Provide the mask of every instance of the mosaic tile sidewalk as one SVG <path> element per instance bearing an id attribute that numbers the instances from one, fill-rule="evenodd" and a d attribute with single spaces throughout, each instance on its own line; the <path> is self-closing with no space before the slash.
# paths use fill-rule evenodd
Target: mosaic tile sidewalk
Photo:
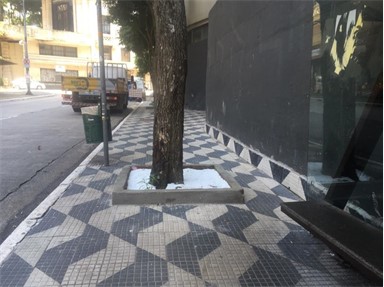
<path id="1" fill-rule="evenodd" d="M 36 225 L 31 230 L 0 267 L 0 286 L 232 286 L 370 286 L 370 282 L 345 264 L 325 246 L 280 211 L 280 202 L 299 200 L 291 192 L 228 150 L 205 133 L 205 113 L 196 111 L 186 111 L 184 149 L 184 159 L 186 163 L 218 164 L 231 173 L 245 189 L 245 204 L 229 205 L 159 205 L 137 206 L 111 206 L 112 185 L 123 166 L 134 164 L 151 164 L 153 110 L 146 103 L 133 112 L 114 135 L 114 141 L 110 143 L 110 166 L 103 167 L 103 154 L 99 153 Z"/>

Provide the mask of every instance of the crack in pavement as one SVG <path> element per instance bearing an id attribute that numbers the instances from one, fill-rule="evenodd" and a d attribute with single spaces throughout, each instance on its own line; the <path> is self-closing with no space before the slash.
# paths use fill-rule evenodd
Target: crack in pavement
<path id="1" fill-rule="evenodd" d="M 39 169 L 35 171 L 35 173 L 28 179 L 21 183 L 15 188 L 7 193 L 4 197 L 0 199 L 0 203 L 4 202 L 8 197 L 15 193 L 23 186 L 28 183 L 33 179 L 41 172 L 48 167 L 61 158 L 67 153 L 78 145 L 86 141 L 85 140 L 85 139 L 82 140 L 76 143 L 67 149 L 58 156 L 50 161 L 45 165 Z"/>

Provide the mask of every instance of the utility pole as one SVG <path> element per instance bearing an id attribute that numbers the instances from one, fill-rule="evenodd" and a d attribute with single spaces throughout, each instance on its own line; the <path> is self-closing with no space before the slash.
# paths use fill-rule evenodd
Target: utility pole
<path id="1" fill-rule="evenodd" d="M 23 63 L 26 70 L 26 76 L 25 74 L 27 88 L 27 92 L 26 95 L 33 95 L 30 89 L 30 77 L 29 73 L 30 63 L 28 52 L 27 32 L 26 21 L 26 15 L 25 4 L 25 0 L 23 0 L 23 12 L 24 32 L 24 50 L 25 54 Z"/>
<path id="2" fill-rule="evenodd" d="M 108 140 L 108 117 L 109 117 L 107 109 L 106 93 L 105 78 L 105 74 L 104 51 L 103 37 L 102 22 L 102 13 L 101 0 L 97 0 L 97 19 L 99 50 L 99 57 L 100 65 L 99 63 L 100 72 L 100 76 L 101 98 L 101 111 L 103 130 L 103 140 L 104 162 L 105 166 L 109 166 Z"/>

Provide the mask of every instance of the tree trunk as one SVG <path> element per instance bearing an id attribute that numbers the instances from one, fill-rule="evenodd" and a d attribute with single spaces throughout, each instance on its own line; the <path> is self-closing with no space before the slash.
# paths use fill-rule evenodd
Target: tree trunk
<path id="1" fill-rule="evenodd" d="M 159 189 L 165 188 L 168 183 L 183 183 L 183 133 L 184 111 L 184 99 L 187 64 L 187 39 L 186 22 L 184 0 L 154 0 L 152 4 L 155 26 L 156 52 L 156 84 L 154 129 L 153 136 L 153 158 L 151 176 L 151 182 Z"/>
<path id="2" fill-rule="evenodd" d="M 153 95 L 155 100 L 155 96 L 157 89 L 158 91 L 157 85 L 158 77 L 157 72 L 158 72 L 156 68 L 156 62 L 155 51 L 153 51 L 152 54 L 151 58 L 150 71 L 149 71 L 152 83 L 152 86 L 154 94 Z"/>

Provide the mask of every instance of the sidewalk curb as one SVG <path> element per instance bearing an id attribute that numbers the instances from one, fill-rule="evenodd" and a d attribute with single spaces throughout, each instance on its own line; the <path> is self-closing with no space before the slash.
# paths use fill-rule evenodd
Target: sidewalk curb
<path id="1" fill-rule="evenodd" d="M 21 242 L 32 227 L 36 225 L 39 221 L 49 209 L 59 198 L 73 181 L 76 178 L 82 173 L 93 158 L 101 151 L 103 147 L 103 143 L 100 143 L 80 164 L 74 171 L 70 174 L 50 193 L 48 197 L 37 206 L 19 225 L 3 242 L 0 246 L 0 266 L 4 261 L 17 245 L 17 244 Z M 112 132 L 112 134 L 119 130 L 122 125 L 126 122 L 129 117 L 133 115 L 142 104 L 141 102 L 130 114 L 126 116 Z"/>

